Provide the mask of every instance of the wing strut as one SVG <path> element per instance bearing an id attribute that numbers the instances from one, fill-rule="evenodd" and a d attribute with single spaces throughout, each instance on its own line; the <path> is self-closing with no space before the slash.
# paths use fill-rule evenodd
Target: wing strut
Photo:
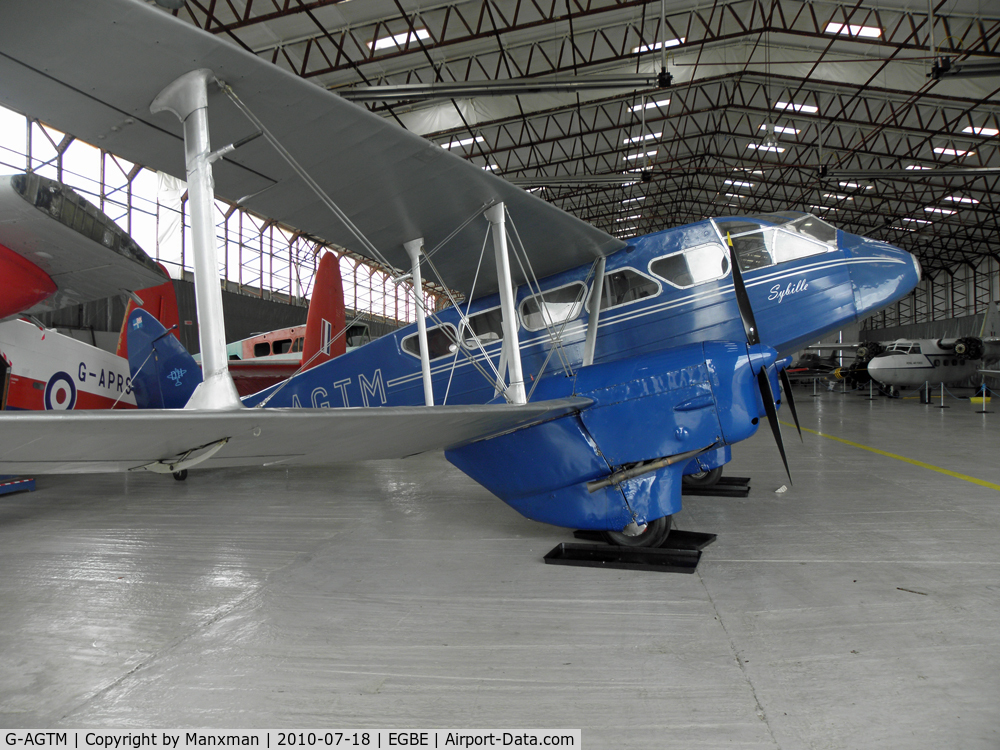
<path id="1" fill-rule="evenodd" d="M 596 339 L 603 292 L 605 273 L 606 258 L 602 255 L 598 260 L 594 278 L 594 293 L 590 302 L 591 308 L 589 316 L 582 365 L 587 366 L 593 364 L 596 345 Z"/>
<path id="2" fill-rule="evenodd" d="M 503 339 L 503 350 L 506 356 L 509 373 L 508 399 L 515 404 L 523 404 L 527 402 L 521 364 L 517 322 L 514 301 L 514 290 L 511 279 L 509 256 L 507 251 L 505 221 L 505 207 L 501 201 L 486 210 L 485 215 L 491 225 L 495 251 L 502 313 Z"/>
<path id="3" fill-rule="evenodd" d="M 228 368 L 221 290 L 219 282 L 214 217 L 214 186 L 211 165 L 226 149 L 214 155 L 211 151 L 208 118 L 207 82 L 215 79 L 214 73 L 207 69 L 198 69 L 179 77 L 160 92 L 149 107 L 152 113 L 171 112 L 183 123 L 189 203 L 191 212 L 196 301 L 199 327 L 199 340 L 204 378 L 184 408 L 225 410 L 242 408 L 242 404 Z"/>
<path id="4" fill-rule="evenodd" d="M 434 406 L 434 397 L 432 384 L 426 326 L 426 312 L 424 308 L 424 303 L 420 259 L 423 249 L 423 239 L 419 238 L 404 243 L 404 247 L 411 260 L 413 290 L 416 304 L 416 314 L 418 330 L 418 337 L 425 405 Z"/>

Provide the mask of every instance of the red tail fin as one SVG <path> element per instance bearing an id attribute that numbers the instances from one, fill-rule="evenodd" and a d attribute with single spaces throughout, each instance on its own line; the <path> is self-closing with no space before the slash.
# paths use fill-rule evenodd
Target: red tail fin
<path id="1" fill-rule="evenodd" d="M 171 280 L 157 286 L 139 290 L 135 293 L 143 300 L 142 308 L 154 316 L 168 330 L 179 324 L 179 314 L 175 290 Z M 127 338 L 127 326 L 130 314 L 139 306 L 133 300 L 129 300 L 119 337 L 116 353 L 119 357 L 128 358 Z M 171 332 L 179 341 L 179 331 L 176 327 Z M 157 264 L 166 275 L 167 270 L 162 264 Z"/>
<path id="2" fill-rule="evenodd" d="M 305 370 L 343 354 L 346 350 L 346 339 L 345 330 L 346 322 L 343 289 L 338 256 L 328 252 L 320 260 L 313 286 L 313 294 L 308 313 L 305 337 L 303 345 L 303 363 L 309 363 Z"/>

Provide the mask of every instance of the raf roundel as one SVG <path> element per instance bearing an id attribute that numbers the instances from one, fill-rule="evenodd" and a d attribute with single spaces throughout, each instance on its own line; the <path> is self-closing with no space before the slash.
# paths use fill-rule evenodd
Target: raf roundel
<path id="1" fill-rule="evenodd" d="M 46 410 L 70 410 L 74 408 L 77 396 L 76 388 L 71 377 L 66 373 L 61 371 L 55 373 L 49 380 L 46 386 L 44 396 L 44 405 Z"/>

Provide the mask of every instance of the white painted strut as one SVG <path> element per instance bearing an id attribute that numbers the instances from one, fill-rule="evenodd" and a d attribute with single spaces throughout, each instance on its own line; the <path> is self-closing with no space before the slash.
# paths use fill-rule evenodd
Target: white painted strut
<path id="1" fill-rule="evenodd" d="M 208 104 L 207 83 L 216 79 L 211 69 L 198 69 L 181 76 L 162 90 L 149 107 L 152 113 L 170 111 L 183 123 L 189 204 L 191 211 L 194 278 L 203 379 L 184 408 L 221 410 L 241 408 L 242 404 L 228 369 L 228 364 L 214 221 L 214 187 L 207 108 Z"/>
<path id="2" fill-rule="evenodd" d="M 504 203 L 499 203 L 486 210 L 485 215 L 491 225 L 496 259 L 502 315 L 503 337 L 503 349 L 506 354 L 509 371 L 509 385 L 507 391 L 508 399 L 514 404 L 525 404 L 527 399 L 523 379 L 518 334 L 518 324 L 514 302 L 514 288 L 511 280 L 509 259 L 506 243 Z"/>
<path id="3" fill-rule="evenodd" d="M 423 248 L 423 238 L 407 241 L 403 246 L 411 260 L 412 278 L 417 308 L 417 316 L 418 336 L 425 405 L 434 406 L 434 400 L 426 327 L 426 313 L 424 305 L 420 259 Z"/>
<path id="4" fill-rule="evenodd" d="M 588 366 L 593 364 L 600 313 L 602 302 L 605 274 L 606 258 L 602 256 L 598 260 L 594 281 L 594 292 L 592 296 L 582 364 Z"/>

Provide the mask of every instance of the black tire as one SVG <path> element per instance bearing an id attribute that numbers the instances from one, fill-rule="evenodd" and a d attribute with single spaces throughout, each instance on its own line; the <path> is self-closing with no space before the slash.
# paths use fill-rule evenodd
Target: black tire
<path id="1" fill-rule="evenodd" d="M 181 469 L 183 470 L 173 472 L 172 475 L 174 479 L 178 481 L 183 481 L 187 479 L 188 473 L 188 469 Z"/>
<path id="2" fill-rule="evenodd" d="M 717 467 L 713 469 L 692 474 L 684 475 L 682 480 L 684 484 L 689 486 L 706 487 L 716 485 L 721 478 L 724 467 Z"/>
<path id="3" fill-rule="evenodd" d="M 603 532 L 605 538 L 608 543 L 616 546 L 650 548 L 659 547 L 666 539 L 670 532 L 672 516 L 664 516 L 648 523 L 644 532 L 636 536 L 627 536 L 621 532 L 607 531 Z"/>

